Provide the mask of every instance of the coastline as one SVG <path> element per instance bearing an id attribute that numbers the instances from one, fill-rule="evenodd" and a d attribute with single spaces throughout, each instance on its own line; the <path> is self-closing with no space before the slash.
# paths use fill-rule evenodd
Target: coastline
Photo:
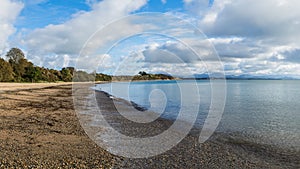
<path id="1" fill-rule="evenodd" d="M 113 155 L 96 145 L 87 135 L 83 128 L 91 122 L 86 117 L 86 124 L 82 123 L 80 124 L 73 106 L 72 89 L 72 84 L 67 84 L 63 83 L 55 85 L 50 84 L 43 86 L 36 85 L 14 88 L 12 83 L 5 92 L 1 87 L 0 100 L 0 121 L 0 145 L 1 149 L 0 156 L 0 167 L 45 168 L 57 167 L 68 168 L 176 168 L 297 168 L 299 165 L 299 154 L 288 154 L 280 150 L 278 151 L 264 145 L 258 145 L 233 138 L 223 133 L 217 133 L 209 140 L 202 144 L 198 143 L 197 135 L 198 131 L 192 132 L 176 146 L 163 154 L 145 159 L 132 159 L 120 157 Z M 112 113 L 115 108 L 111 101 L 112 98 L 102 92 L 96 92 L 98 105 L 103 105 L 106 111 L 107 119 L 115 125 L 114 127 L 121 132 L 134 136 L 140 136 L 144 137 L 158 134 L 172 124 L 172 121 L 160 118 L 152 125 L 145 127 L 141 125 L 136 129 L 137 124 L 131 123 L 125 120 L 118 115 Z M 81 93 L 84 100 L 93 90 L 86 88 L 87 93 Z M 126 105 L 120 98 L 118 103 Z M 92 84 L 88 84 L 82 88 L 92 86 Z M 101 129 L 101 126 L 93 126 Z"/>
<path id="2" fill-rule="evenodd" d="M 297 168 L 299 164 L 298 160 L 300 156 L 299 152 L 292 152 L 266 145 L 262 145 L 254 143 L 241 139 L 237 139 L 231 135 L 227 135 L 226 133 L 216 133 L 206 142 L 202 144 L 198 144 L 199 129 L 193 128 L 191 131 L 179 144 L 163 154 L 145 159 L 134 159 L 118 157 L 115 166 L 117 168 L 141 168 L 146 166 L 152 168 Z M 140 124 L 129 121 L 116 112 L 115 104 L 129 105 L 130 101 L 110 96 L 107 92 L 96 91 L 96 99 L 99 107 L 101 107 L 101 112 L 114 129 L 121 133 L 134 137 L 149 137 L 157 135 L 172 125 L 174 123 L 168 119 L 160 118 L 148 124 Z M 106 141 L 114 141 L 112 140 L 103 140 Z M 93 126 L 93 130 L 97 127 Z"/>

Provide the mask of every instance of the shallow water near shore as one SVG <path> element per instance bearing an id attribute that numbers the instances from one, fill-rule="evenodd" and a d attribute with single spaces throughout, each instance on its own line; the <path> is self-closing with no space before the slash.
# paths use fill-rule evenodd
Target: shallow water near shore
<path id="1" fill-rule="evenodd" d="M 229 80 L 227 83 L 227 98 L 224 112 L 220 123 L 216 131 L 220 133 L 227 133 L 232 139 L 248 141 L 254 143 L 273 146 L 294 151 L 299 152 L 300 148 L 300 126 L 299 124 L 300 116 L 299 112 L 300 108 L 299 99 L 300 101 L 300 81 L 294 80 Z M 192 107 L 198 105 L 195 103 L 196 97 L 200 97 L 200 105 L 198 115 L 195 126 L 201 128 L 208 113 L 211 102 L 211 92 L 210 81 L 206 80 L 192 81 L 160 81 L 138 82 L 122 82 L 96 85 L 96 89 L 109 93 L 115 97 L 122 98 L 133 102 L 141 106 L 154 111 L 160 113 L 161 117 L 172 120 L 176 120 L 179 110 L 186 106 L 185 109 L 188 110 Z M 180 93 L 182 86 L 187 88 L 191 85 L 197 85 L 199 93 L 188 93 L 189 97 L 180 97 L 183 95 Z M 182 99 L 187 99 L 188 105 L 182 105 Z M 185 120 L 188 122 L 193 120 L 186 116 Z"/>

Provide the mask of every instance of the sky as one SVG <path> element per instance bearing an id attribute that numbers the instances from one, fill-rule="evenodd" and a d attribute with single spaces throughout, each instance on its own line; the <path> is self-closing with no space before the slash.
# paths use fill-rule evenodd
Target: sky
<path id="1" fill-rule="evenodd" d="M 164 0 L 0 0 L 0 54 L 3 59 L 7 51 L 14 46 L 20 48 L 26 53 L 26 58 L 36 65 L 57 69 L 68 66 L 72 66 L 87 71 L 95 71 L 118 75 L 129 75 L 136 74 L 141 70 L 153 73 L 167 73 L 176 76 L 190 76 L 195 74 L 216 73 L 222 72 L 226 75 L 238 76 L 243 75 L 265 77 L 283 77 L 300 78 L 300 17 L 300 0 Z"/>

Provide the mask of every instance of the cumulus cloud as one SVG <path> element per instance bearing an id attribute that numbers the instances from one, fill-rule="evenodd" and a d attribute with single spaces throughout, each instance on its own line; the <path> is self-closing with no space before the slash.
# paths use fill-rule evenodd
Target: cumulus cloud
<path id="1" fill-rule="evenodd" d="M 213 40 L 212 41 L 215 47 L 218 52 L 219 56 L 223 58 L 221 59 L 228 58 L 239 58 L 243 59 L 248 58 L 253 58 L 257 57 L 259 53 L 265 52 L 266 48 L 262 46 L 261 46 L 254 41 L 250 41 L 247 39 L 238 38 L 234 37 L 236 38 L 220 38 Z"/>
<path id="2" fill-rule="evenodd" d="M 279 38 L 284 41 L 290 39 L 290 37 L 295 35 L 299 37 L 300 19 L 300 12 L 297 7 L 300 6 L 300 2 L 296 0 L 282 1 L 284 0 L 267 0 L 263 1 L 255 0 L 247 0 L 243 1 L 237 0 L 230 0 L 225 3 L 220 1 L 215 1 L 215 6 L 211 11 L 204 15 L 204 17 L 211 17 L 212 13 L 215 13 L 215 18 L 209 23 L 204 20 L 200 20 L 200 27 L 202 27 L 206 33 L 215 35 L 224 36 L 234 36 L 261 37 L 274 37 Z"/>
<path id="3" fill-rule="evenodd" d="M 139 9 L 148 2 L 145 0 L 138 0 L 134 1 L 128 0 L 106 0 L 102 1 L 86 1 L 92 4 L 92 10 L 87 12 L 88 11 L 82 11 L 74 15 L 72 19 L 62 24 L 56 25 L 49 25 L 44 28 L 40 28 L 33 31 L 26 37 L 23 43 L 27 48 L 29 52 L 33 52 L 43 54 L 47 54 L 52 53 L 60 55 L 64 55 L 67 54 L 73 57 L 77 55 L 86 42 L 93 33 L 100 29 L 114 20 L 127 15 Z M 115 36 L 122 34 L 122 30 L 126 29 L 130 29 L 129 23 L 123 23 L 123 25 L 120 25 L 119 30 L 111 30 L 112 35 Z M 103 39 L 99 39 L 100 42 Z"/>
<path id="4" fill-rule="evenodd" d="M 175 72 L 181 73 L 187 71 L 198 73 L 205 72 L 203 67 L 211 69 L 221 69 L 215 64 L 219 61 L 210 44 L 206 41 L 200 39 L 205 37 L 197 35 L 196 31 L 186 28 L 191 26 L 186 23 L 173 20 L 167 20 L 153 16 L 142 22 L 137 19 L 133 22 L 129 20 L 124 20 L 117 22 L 118 26 L 107 26 L 111 21 L 135 12 L 147 4 L 147 0 L 138 0 L 134 1 L 128 0 L 86 0 L 92 9 L 91 11 L 82 11 L 73 15 L 72 19 L 62 24 L 56 25 L 49 25 L 44 28 L 37 29 L 28 34 L 23 43 L 30 52 L 34 51 L 38 54 L 30 55 L 42 65 L 67 65 L 79 61 L 75 58 L 90 36 L 96 31 L 102 28 L 107 28 L 102 34 L 107 36 L 96 36 L 99 38 L 90 39 L 87 51 L 91 48 L 96 49 L 98 46 L 130 34 L 145 30 L 146 22 L 149 23 L 146 30 L 159 30 L 159 33 L 173 36 L 183 40 L 183 44 L 172 42 L 161 43 L 157 44 L 152 43 L 143 49 L 121 59 L 118 69 L 129 74 L 135 74 L 137 69 L 142 68 L 150 72 Z M 270 75 L 275 73 L 295 75 L 299 66 L 300 32 L 300 12 L 297 8 L 300 4 L 297 0 L 267 0 L 263 1 L 255 0 L 183 0 L 184 6 L 196 19 L 186 19 L 192 22 L 196 22 L 201 30 L 208 36 L 208 40 L 213 43 L 224 65 L 227 74 L 263 74 Z M 90 64 L 94 64 L 96 59 L 106 59 L 112 66 L 106 70 L 117 69 L 116 60 L 113 56 L 102 54 L 107 51 L 98 51 L 94 56 L 84 53 L 88 58 L 81 60 L 79 65 L 87 64 L 86 60 L 94 60 Z M 43 59 L 35 56 L 43 55 L 47 54 Z M 200 59 L 194 52 L 201 54 Z M 39 2 L 43 0 L 31 0 Z M 189 44 L 187 48 L 184 44 Z M 191 48 L 196 51 L 191 52 Z M 55 57 L 51 58 L 52 53 Z"/>
<path id="5" fill-rule="evenodd" d="M 17 1 L 7 0 L 1 0 L 0 3 L 0 53 L 4 52 L 5 48 L 8 47 L 8 40 L 9 36 L 13 34 L 16 30 L 14 26 L 14 22 L 16 21 L 17 17 L 20 13 L 24 6 L 23 3 Z"/>
<path id="6" fill-rule="evenodd" d="M 198 26 L 208 36 L 214 45 L 224 63 L 227 73 L 238 74 L 264 74 L 268 75 L 273 74 L 294 74 L 294 72 L 299 72 L 297 66 L 299 62 L 300 34 L 300 12 L 298 8 L 300 5 L 300 1 L 294 0 L 267 0 L 263 1 L 255 0 L 215 0 L 213 6 L 208 10 L 203 10 L 197 13 L 198 10 L 201 10 L 201 5 L 190 5 L 197 3 L 203 3 L 202 1 L 194 0 L 184 0 L 185 4 L 190 12 L 198 15 Z"/>
<path id="7" fill-rule="evenodd" d="M 44 28 L 33 31 L 29 36 L 26 43 L 30 49 L 35 49 L 36 44 L 45 44 L 40 50 L 47 52 L 64 53 L 69 53 L 73 54 L 78 53 L 81 48 L 84 44 L 87 39 L 96 31 L 107 24 L 114 20 L 130 13 L 138 9 L 145 4 L 145 0 L 132 1 L 128 0 L 124 1 L 116 0 L 102 1 L 93 5 L 93 10 L 90 12 L 81 12 L 72 19 L 64 24 L 58 25 L 50 25 Z M 117 31 L 113 33 L 118 33 Z"/>
<path id="8" fill-rule="evenodd" d="M 107 52 L 112 55 L 114 61 L 118 64 L 115 68 L 117 70 L 116 74 L 129 75 L 135 74 L 140 70 L 148 70 L 149 72 L 156 73 L 164 72 L 173 73 L 168 71 L 173 70 L 177 70 L 178 75 L 187 74 L 186 69 L 193 69 L 192 72 L 197 73 L 202 72 L 202 68 L 206 66 L 207 67 L 214 71 L 219 71 L 221 67 L 216 64 L 218 61 L 210 42 L 201 34 L 195 31 L 195 28 L 176 18 L 168 15 L 140 15 L 138 16 L 133 16 L 115 23 L 112 25 L 107 25 L 103 31 L 97 32 L 87 45 L 87 46 L 83 51 L 83 56 L 87 55 L 91 57 L 95 53 L 99 54 L 108 51 L 100 51 L 99 46 L 103 47 L 102 41 L 106 42 L 104 46 L 115 46 Z M 116 34 L 121 35 L 126 39 L 119 41 L 113 41 L 115 35 L 109 32 L 117 32 Z M 125 24 L 119 24 L 117 23 L 126 21 L 124 23 L 130 23 L 128 29 L 124 26 Z M 199 64 L 199 62 L 203 62 L 204 60 L 205 64 Z M 122 25 L 115 27 L 116 23 L 118 25 Z M 83 62 L 89 59 L 85 58 Z M 121 57 L 121 61 L 117 59 Z M 198 68 L 194 67 L 196 66 L 201 66 Z M 123 35 L 123 30 L 126 30 Z M 167 23 L 162 25 L 161 23 Z M 181 67 L 187 67 L 184 69 Z M 133 38 L 132 41 L 129 39 Z M 178 70 L 179 67 L 181 71 Z"/>
<path id="9" fill-rule="evenodd" d="M 188 39 L 191 46 L 187 46 L 182 43 L 178 41 L 168 41 L 157 43 L 152 43 L 139 51 L 123 57 L 119 64 L 117 68 L 117 74 L 127 74 L 131 75 L 136 74 L 141 70 L 152 73 L 164 73 L 171 74 L 175 76 L 190 77 L 194 74 L 198 74 L 210 72 L 211 73 L 221 73 L 222 69 L 219 62 L 213 54 L 213 49 L 207 44 L 201 41 L 197 40 Z M 195 53 L 203 53 L 203 55 L 199 56 Z"/>
<path id="10" fill-rule="evenodd" d="M 158 46 L 148 46 L 143 52 L 144 57 L 145 55 L 145 60 L 146 62 L 155 63 L 191 63 L 200 61 L 200 59 L 198 56 L 185 46 L 179 43 L 173 42 L 167 42 L 162 45 Z"/>

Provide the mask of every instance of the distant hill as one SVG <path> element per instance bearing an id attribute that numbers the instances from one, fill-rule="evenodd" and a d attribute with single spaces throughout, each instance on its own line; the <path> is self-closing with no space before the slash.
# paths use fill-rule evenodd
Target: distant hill
<path id="1" fill-rule="evenodd" d="M 139 75 L 131 76 L 113 76 L 112 79 L 114 81 L 132 81 L 149 80 L 174 80 L 179 78 L 176 78 L 170 75 L 164 74 L 150 74 L 143 71 L 141 71 L 137 74 Z"/>
<path id="2" fill-rule="evenodd" d="M 133 76 L 132 80 L 174 80 L 175 78 L 173 76 L 164 74 L 149 74 L 145 72 L 141 71 L 138 75 Z"/>
<path id="3" fill-rule="evenodd" d="M 229 80 L 264 80 L 296 80 L 297 78 L 286 76 L 272 75 L 264 76 L 254 75 L 244 74 L 242 75 L 225 75 L 225 78 Z M 224 75 L 217 73 L 210 74 L 210 75 L 206 73 L 202 73 L 204 74 L 195 74 L 191 77 L 181 78 L 184 79 L 196 79 L 200 80 L 213 79 L 222 79 Z"/>

